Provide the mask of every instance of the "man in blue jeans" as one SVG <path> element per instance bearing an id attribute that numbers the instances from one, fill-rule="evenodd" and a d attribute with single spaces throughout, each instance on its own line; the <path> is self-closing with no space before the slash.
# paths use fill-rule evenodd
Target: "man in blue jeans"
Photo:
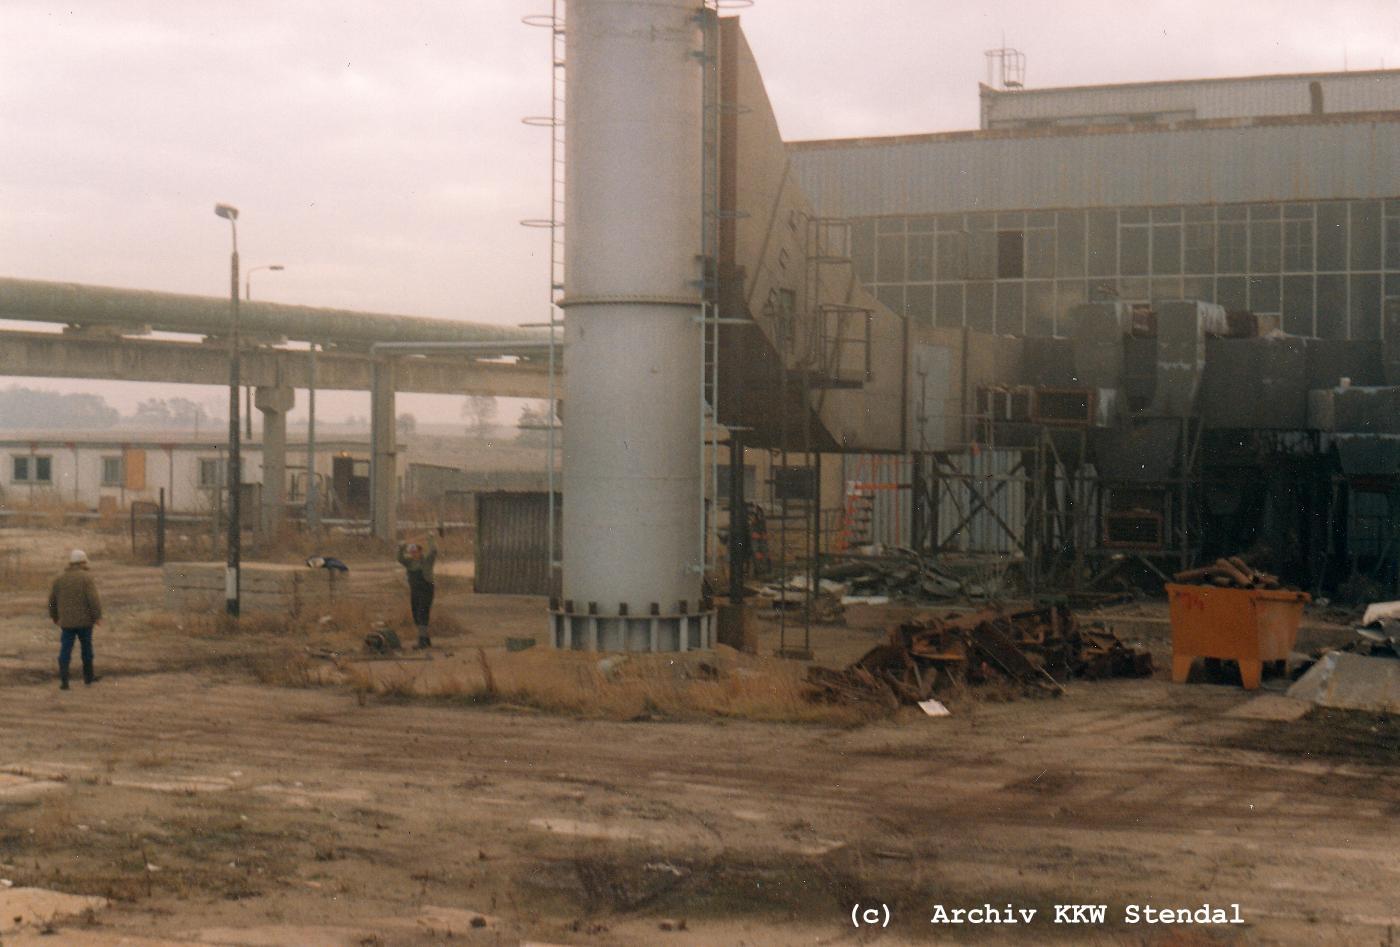
<path id="1" fill-rule="evenodd" d="M 53 581 L 48 603 L 50 618 L 62 631 L 59 659 L 60 689 L 69 690 L 69 669 L 74 640 L 80 643 L 84 682 L 88 686 L 97 680 L 93 667 L 92 630 L 102 619 L 101 603 L 95 583 L 88 570 L 88 558 L 83 550 L 75 549 L 70 553 L 68 568 Z"/>

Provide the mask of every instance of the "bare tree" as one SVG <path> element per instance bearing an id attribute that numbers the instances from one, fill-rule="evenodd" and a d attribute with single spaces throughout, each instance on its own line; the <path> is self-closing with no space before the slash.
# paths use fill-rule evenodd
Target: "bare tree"
<path id="1" fill-rule="evenodd" d="M 462 417 L 469 420 L 471 430 L 479 437 L 487 436 L 498 411 L 499 405 L 496 397 L 491 395 L 472 395 L 467 397 L 462 406 L 461 413 Z"/>

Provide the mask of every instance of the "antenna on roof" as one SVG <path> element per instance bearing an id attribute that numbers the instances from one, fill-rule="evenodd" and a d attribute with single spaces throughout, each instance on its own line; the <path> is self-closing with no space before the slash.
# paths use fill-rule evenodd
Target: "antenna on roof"
<path id="1" fill-rule="evenodd" d="M 985 51 L 984 55 L 987 63 L 987 84 L 993 88 L 1008 89 L 1023 89 L 1025 84 L 1026 55 L 1016 49 L 1005 47 L 1003 38 L 1003 47 Z"/>

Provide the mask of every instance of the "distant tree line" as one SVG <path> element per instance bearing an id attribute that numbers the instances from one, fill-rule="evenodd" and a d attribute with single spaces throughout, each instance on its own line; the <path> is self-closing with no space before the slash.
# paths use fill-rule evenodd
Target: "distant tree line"
<path id="1" fill-rule="evenodd" d="M 119 422 L 121 415 L 100 396 L 92 394 L 65 394 L 16 386 L 0 390 L 0 428 L 15 429 L 105 429 L 113 427 Z"/>
<path id="2" fill-rule="evenodd" d="M 17 386 L 0 389 L 0 429 L 26 429 L 60 430 L 65 429 L 104 430 L 116 427 L 125 420 L 139 427 L 191 430 L 207 425 L 216 425 L 225 416 L 213 414 L 201 404 L 186 398 L 154 398 L 142 400 L 133 413 L 125 418 L 100 395 L 84 393 L 63 393 Z"/>

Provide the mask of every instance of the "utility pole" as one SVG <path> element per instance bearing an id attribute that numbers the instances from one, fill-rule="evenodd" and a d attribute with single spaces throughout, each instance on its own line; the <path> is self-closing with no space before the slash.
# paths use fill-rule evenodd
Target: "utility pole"
<path id="1" fill-rule="evenodd" d="M 216 215 L 229 220 L 232 226 L 232 248 L 230 268 L 231 286 L 231 317 L 229 403 L 229 461 L 228 465 L 229 509 L 225 587 L 226 613 L 236 619 L 240 615 L 241 593 L 241 455 L 239 413 L 239 390 L 241 382 L 239 324 L 239 259 L 236 236 L 237 209 L 227 204 L 217 204 L 215 211 Z"/>

